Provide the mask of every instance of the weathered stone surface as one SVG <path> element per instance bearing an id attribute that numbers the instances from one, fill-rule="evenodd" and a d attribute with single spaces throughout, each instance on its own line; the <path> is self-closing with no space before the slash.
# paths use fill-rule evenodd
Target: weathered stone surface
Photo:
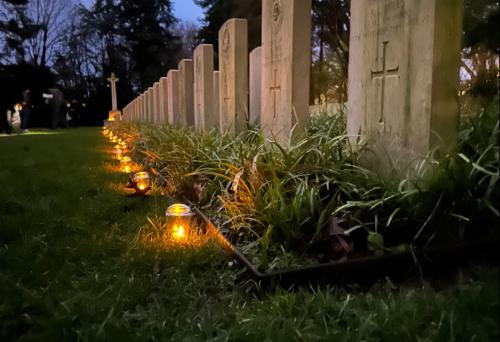
<path id="1" fill-rule="evenodd" d="M 160 80 L 160 102 L 159 111 L 160 119 L 160 123 L 167 123 L 168 121 L 168 81 L 167 77 L 162 77 Z"/>
<path id="2" fill-rule="evenodd" d="M 155 82 L 153 86 L 153 122 L 158 123 L 160 122 L 160 115 L 159 111 L 160 105 L 160 86 L 159 82 Z"/>
<path id="3" fill-rule="evenodd" d="M 260 123 L 261 113 L 261 100 L 262 62 L 262 47 L 256 47 L 250 54 L 250 88 L 249 86 L 250 94 L 250 123 L 253 124 Z"/>
<path id="4" fill-rule="evenodd" d="M 195 125 L 198 129 L 203 131 L 218 128 L 219 120 L 219 114 L 214 112 L 214 86 L 213 76 L 214 72 L 213 59 L 214 59 L 213 46 L 208 44 L 202 44 L 197 47 L 194 52 L 194 97 Z"/>
<path id="5" fill-rule="evenodd" d="M 249 114 L 248 105 L 249 88 L 248 79 L 248 33 L 247 20 L 243 19 L 229 19 L 222 27 L 219 32 L 219 58 L 220 80 L 220 118 L 221 132 L 227 132 L 234 135 L 247 129 L 248 118 Z"/>
<path id="6" fill-rule="evenodd" d="M 218 115 L 218 119 L 219 121 L 220 119 L 220 72 L 218 71 L 214 71 L 213 77 L 213 81 L 214 97 L 213 96 L 214 111 L 212 111 Z M 220 130 L 220 121 L 219 122 L 218 130 L 219 128 Z"/>
<path id="7" fill-rule="evenodd" d="M 147 92 L 148 102 L 148 117 L 147 121 L 151 123 L 153 122 L 154 118 L 154 99 L 153 95 L 154 95 L 153 87 L 150 87 Z"/>
<path id="8" fill-rule="evenodd" d="M 144 91 L 141 95 L 141 113 L 140 120 L 142 121 L 146 121 L 147 105 L 146 97 L 146 93 Z"/>
<path id="9" fill-rule="evenodd" d="M 149 122 L 149 96 L 150 92 L 148 87 L 144 93 L 144 99 L 146 103 L 145 106 L 146 112 L 144 114 L 144 120 L 145 122 Z"/>
<path id="10" fill-rule="evenodd" d="M 112 74 L 111 72 L 111 77 L 107 79 L 111 86 L 111 87 L 112 107 L 111 112 L 116 112 L 118 111 L 117 96 L 116 83 L 119 82 L 119 78 L 117 78 L 114 72 Z"/>
<path id="11" fill-rule="evenodd" d="M 135 121 L 139 120 L 140 114 L 141 109 L 140 96 L 136 98 L 135 103 L 135 109 L 134 116 L 133 120 Z"/>
<path id="12" fill-rule="evenodd" d="M 178 70 L 170 70 L 167 75 L 168 83 L 167 81 L 168 107 L 168 123 L 172 125 L 177 125 L 181 124 L 180 116 L 179 103 L 179 74 Z"/>
<path id="13" fill-rule="evenodd" d="M 462 28 L 463 4 L 461 0 L 427 0 L 423 1 L 403 0 L 352 0 L 349 75 L 348 133 L 353 136 L 361 135 L 381 162 L 388 165 L 389 160 L 399 167 L 406 165 L 417 156 L 423 156 L 436 145 L 447 151 L 456 144 L 459 115 L 457 99 Z"/>
<path id="14" fill-rule="evenodd" d="M 148 118 L 148 94 L 147 89 L 146 89 L 143 94 L 143 105 L 144 109 L 143 116 L 143 121 L 146 122 L 147 122 Z"/>
<path id="15" fill-rule="evenodd" d="M 188 126 L 194 126 L 195 122 L 194 113 L 194 74 L 193 61 L 190 59 L 184 59 L 180 61 L 178 68 L 179 70 L 179 102 L 180 120 L 180 124 Z"/>
<path id="16" fill-rule="evenodd" d="M 289 145 L 292 139 L 296 139 L 305 135 L 309 119 L 309 108 L 311 48 L 311 0 L 263 0 L 262 25 L 262 87 L 261 124 L 265 137 L 270 140 L 274 140 L 283 145 Z"/>

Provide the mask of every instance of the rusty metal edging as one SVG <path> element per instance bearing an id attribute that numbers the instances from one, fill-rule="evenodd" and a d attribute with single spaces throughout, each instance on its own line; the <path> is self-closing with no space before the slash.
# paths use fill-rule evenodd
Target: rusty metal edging
<path id="1" fill-rule="evenodd" d="M 373 282 L 385 276 L 389 276 L 398 279 L 410 273 L 421 276 L 423 271 L 427 273 L 440 272 L 445 269 L 462 264 L 471 258 L 480 254 L 494 252 L 498 245 L 498 241 L 483 241 L 459 244 L 454 246 L 429 248 L 424 250 L 418 250 L 392 253 L 382 256 L 376 256 L 338 262 L 327 263 L 268 272 L 261 272 L 231 243 L 200 209 L 189 202 L 200 218 L 215 232 L 217 241 L 222 248 L 247 269 L 252 279 L 261 283 L 279 284 L 283 286 L 292 286 L 297 284 L 318 281 L 324 281 L 330 283 L 362 283 Z"/>

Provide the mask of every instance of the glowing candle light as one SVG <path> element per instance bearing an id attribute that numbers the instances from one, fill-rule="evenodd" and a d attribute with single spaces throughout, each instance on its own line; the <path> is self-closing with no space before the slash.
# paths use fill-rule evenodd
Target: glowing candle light
<path id="1" fill-rule="evenodd" d="M 148 173 L 144 171 L 134 174 L 133 180 L 136 185 L 136 187 L 139 191 L 143 191 L 147 190 L 150 186 L 150 178 Z"/>
<path id="2" fill-rule="evenodd" d="M 166 212 L 167 220 L 167 226 L 171 231 L 172 237 L 177 240 L 182 240 L 186 239 L 189 235 L 191 220 L 193 214 L 189 206 L 182 204 L 174 204 L 167 208 Z"/>
<path id="3" fill-rule="evenodd" d="M 123 172 L 128 174 L 129 173 L 131 172 L 131 165 L 132 161 L 130 157 L 127 156 L 123 156 L 120 161 L 121 168 Z"/>
<path id="4" fill-rule="evenodd" d="M 122 148 L 118 145 L 116 145 L 114 149 L 114 153 L 115 157 L 117 160 L 121 160 L 122 156 L 123 156 L 123 152 Z"/>

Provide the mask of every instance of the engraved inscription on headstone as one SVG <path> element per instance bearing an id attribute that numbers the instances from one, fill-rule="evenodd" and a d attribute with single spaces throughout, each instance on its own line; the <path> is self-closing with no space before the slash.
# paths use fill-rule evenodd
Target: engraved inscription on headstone
<path id="1" fill-rule="evenodd" d="M 222 73 L 222 79 L 223 87 L 222 87 L 224 95 L 223 99 L 223 103 L 226 112 L 230 112 L 231 110 L 229 101 L 232 99 L 229 96 L 229 86 L 228 88 L 229 83 L 228 78 L 231 77 L 230 70 L 230 64 L 229 57 L 230 59 L 229 52 L 230 54 L 231 45 L 228 25 L 223 28 L 222 41 L 222 58 L 223 68 L 226 72 Z"/>
<path id="2" fill-rule="evenodd" d="M 420 1 L 398 0 L 351 0 L 351 30 L 348 96 L 348 132 L 354 144 L 359 134 L 375 153 L 371 155 L 381 159 L 377 162 L 385 166 L 393 164 L 399 168 L 407 166 L 419 156 L 423 156 L 435 145 L 446 151 L 455 145 L 458 122 L 458 105 L 456 98 L 458 83 L 461 41 L 461 31 L 463 4 L 461 0 L 432 0 Z M 386 161 L 388 156 L 392 163 Z"/>
<path id="3" fill-rule="evenodd" d="M 393 77 L 399 77 L 398 70 L 399 72 L 399 65 L 392 67 L 387 66 L 386 56 L 387 52 L 387 47 L 390 41 L 384 41 L 382 51 L 382 69 L 378 70 L 372 70 L 371 73 L 372 80 L 376 81 L 380 81 L 380 105 L 378 117 L 379 117 L 380 130 L 384 131 L 384 109 L 386 78 Z"/>
<path id="4" fill-rule="evenodd" d="M 276 102 L 277 92 L 281 91 L 281 86 L 277 84 L 277 69 L 274 69 L 273 72 L 273 83 L 270 88 L 270 91 L 272 95 L 273 99 L 273 115 L 275 119 L 276 117 Z"/>
<path id="5" fill-rule="evenodd" d="M 248 76 L 248 34 L 247 21 L 243 19 L 231 19 L 226 22 L 219 31 L 219 42 L 220 92 L 220 126 L 221 132 L 227 132 L 231 134 L 235 134 L 241 132 L 247 128 L 249 112 L 248 105 L 249 87 Z"/>
<path id="6" fill-rule="evenodd" d="M 261 124 L 266 140 L 275 140 L 280 144 L 286 146 L 291 143 L 291 139 L 295 140 L 305 135 L 309 119 L 309 91 L 310 69 L 311 23 L 311 0 L 263 0 L 262 25 L 262 71 Z"/>

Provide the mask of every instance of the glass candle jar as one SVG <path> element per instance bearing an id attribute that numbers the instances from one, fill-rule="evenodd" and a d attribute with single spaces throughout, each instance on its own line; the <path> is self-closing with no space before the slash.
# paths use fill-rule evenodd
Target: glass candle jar
<path id="1" fill-rule="evenodd" d="M 184 204 L 174 204 L 169 206 L 166 212 L 167 222 L 167 228 L 171 233 L 172 237 L 177 240 L 181 240 L 185 239 L 189 236 L 191 220 L 193 216 L 193 212 L 191 211 L 190 207 Z"/>
<path id="2" fill-rule="evenodd" d="M 131 158 L 127 156 L 123 156 L 120 161 L 120 166 L 123 172 L 128 174 L 129 173 L 131 172 L 132 162 Z"/>
<path id="3" fill-rule="evenodd" d="M 143 171 L 135 174 L 133 178 L 134 183 L 135 183 L 138 190 L 143 191 L 149 188 L 150 178 L 148 173 L 144 171 Z"/>

